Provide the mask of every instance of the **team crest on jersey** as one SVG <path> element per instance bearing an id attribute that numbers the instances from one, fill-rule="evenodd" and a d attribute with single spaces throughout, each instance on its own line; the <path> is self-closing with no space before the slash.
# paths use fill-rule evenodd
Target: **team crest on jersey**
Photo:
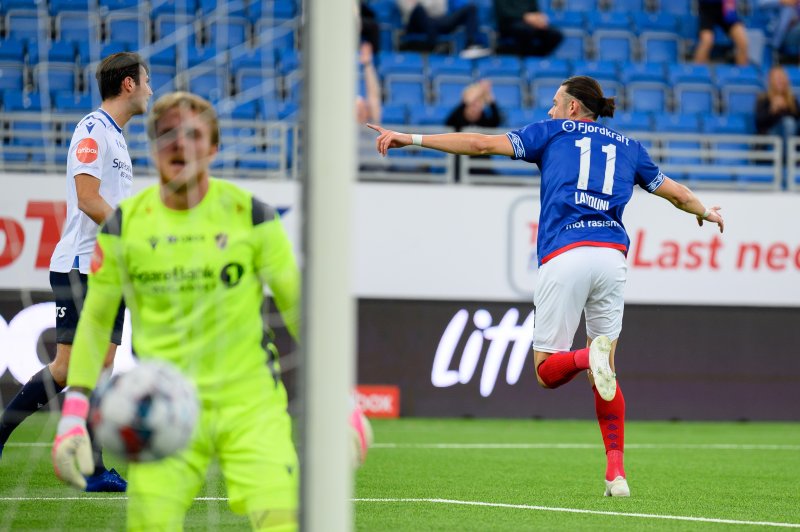
<path id="1" fill-rule="evenodd" d="M 158 243 L 158 238 L 154 236 L 152 237 L 150 237 L 148 241 L 151 246 L 151 247 L 154 251 Z"/>
<path id="2" fill-rule="evenodd" d="M 216 245 L 217 245 L 219 249 L 224 249 L 227 245 L 228 239 L 228 235 L 224 233 L 218 233 L 215 237 Z"/>
<path id="3" fill-rule="evenodd" d="M 565 120 L 562 124 L 562 128 L 564 132 L 570 133 L 576 130 L 576 124 L 574 121 L 570 120 Z"/>
<path id="4" fill-rule="evenodd" d="M 86 164 L 91 163 L 97 160 L 99 153 L 98 143 L 93 138 L 85 138 L 78 142 L 76 153 L 76 158 L 82 163 Z"/>
<path id="5" fill-rule="evenodd" d="M 96 241 L 93 253 L 91 257 L 90 265 L 90 269 L 91 273 L 95 273 L 102 267 L 104 256 L 102 249 L 99 244 Z"/>

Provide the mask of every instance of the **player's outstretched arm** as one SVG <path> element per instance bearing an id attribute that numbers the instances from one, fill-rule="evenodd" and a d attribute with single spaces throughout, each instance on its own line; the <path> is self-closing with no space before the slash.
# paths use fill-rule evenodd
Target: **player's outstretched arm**
<path id="1" fill-rule="evenodd" d="M 86 393 L 78 390 L 70 390 L 66 395 L 52 450 L 52 462 L 56 476 L 65 482 L 78 489 L 86 489 L 85 475 L 90 475 L 94 469 L 94 464 L 91 445 L 86 425 L 89 409 L 89 401 Z"/>
<path id="2" fill-rule="evenodd" d="M 703 225 L 704 220 L 717 224 L 721 233 L 724 231 L 724 220 L 720 213 L 721 207 L 717 206 L 706 208 L 693 192 L 687 187 L 665 176 L 664 181 L 653 193 L 667 200 L 676 207 L 684 211 L 695 215 L 700 226 Z"/>
<path id="3" fill-rule="evenodd" d="M 487 135 L 476 133 L 450 133 L 430 135 L 419 135 L 404 133 L 388 130 L 373 124 L 366 125 L 380 134 L 376 140 L 377 151 L 383 156 L 387 155 L 389 149 L 400 148 L 414 144 L 439 151 L 455 154 L 466 155 L 504 155 L 509 157 L 514 155 L 512 144 L 506 135 Z"/>

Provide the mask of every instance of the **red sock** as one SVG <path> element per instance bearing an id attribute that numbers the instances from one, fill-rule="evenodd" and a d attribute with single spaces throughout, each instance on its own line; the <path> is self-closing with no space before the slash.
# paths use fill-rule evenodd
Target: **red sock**
<path id="1" fill-rule="evenodd" d="M 537 367 L 538 374 L 542 381 L 550 388 L 556 388 L 570 381 L 576 375 L 580 372 L 589 368 L 589 349 L 586 348 L 574 351 L 558 353 L 551 355 Z"/>
<path id="2" fill-rule="evenodd" d="M 593 387 L 597 417 L 606 451 L 607 461 L 606 479 L 610 481 L 619 476 L 625 477 L 623 464 L 625 401 L 618 381 L 615 398 L 610 401 L 606 401 L 601 398 L 595 387 Z"/>

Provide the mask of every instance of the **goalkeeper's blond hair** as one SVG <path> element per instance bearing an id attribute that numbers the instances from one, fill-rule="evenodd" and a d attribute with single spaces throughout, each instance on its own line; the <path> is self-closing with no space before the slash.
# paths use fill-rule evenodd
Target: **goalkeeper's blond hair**
<path id="1" fill-rule="evenodd" d="M 190 109 L 200 115 L 210 127 L 212 145 L 218 146 L 220 135 L 217 115 L 211 103 L 207 100 L 197 95 L 183 91 L 177 91 L 165 95 L 159 98 L 153 106 L 147 121 L 147 131 L 148 137 L 151 141 L 156 139 L 156 125 L 165 112 L 176 107 L 180 107 L 186 109 Z"/>

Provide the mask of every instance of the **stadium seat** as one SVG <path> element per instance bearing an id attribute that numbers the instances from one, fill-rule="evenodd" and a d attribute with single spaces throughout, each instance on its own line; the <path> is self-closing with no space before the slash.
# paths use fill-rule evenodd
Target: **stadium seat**
<path id="1" fill-rule="evenodd" d="M 24 72 L 21 64 L 13 63 L 0 62 L 0 91 L 10 90 L 22 92 L 25 86 Z"/>
<path id="2" fill-rule="evenodd" d="M 212 102 L 215 102 L 229 96 L 227 84 L 222 77 L 215 73 L 207 73 L 189 78 L 189 90 L 194 93 L 199 95 L 207 99 Z"/>
<path id="3" fill-rule="evenodd" d="M 22 68 L 25 51 L 25 46 L 24 42 L 18 39 L 0 39 L 0 62 L 7 63 L 18 63 L 21 69 Z"/>
<path id="4" fill-rule="evenodd" d="M 462 100 L 462 93 L 465 88 L 475 81 L 473 78 L 468 76 L 451 76 L 445 75 L 436 77 L 432 81 L 434 99 L 438 105 L 445 105 L 453 107 L 459 104 Z"/>
<path id="5" fill-rule="evenodd" d="M 625 134 L 629 132 L 649 132 L 653 130 L 652 125 L 652 115 L 648 113 L 636 112 L 617 112 L 613 118 L 609 120 L 609 126 L 618 131 Z"/>
<path id="6" fill-rule="evenodd" d="M 173 62 L 172 66 L 151 65 L 150 72 L 150 84 L 154 94 L 154 99 L 163 94 L 176 90 L 175 81 L 175 66 Z M 90 84 L 94 87 L 96 83 Z"/>
<path id="7" fill-rule="evenodd" d="M 586 30 L 586 18 L 583 12 L 573 11 L 556 11 L 549 14 L 549 21 L 552 26 L 564 30 L 578 30 L 582 32 Z"/>
<path id="8" fill-rule="evenodd" d="M 717 87 L 721 90 L 728 86 L 749 86 L 761 89 L 764 85 L 764 80 L 758 68 L 752 65 L 742 66 L 719 64 L 714 68 L 714 74 Z"/>
<path id="9" fill-rule="evenodd" d="M 653 13 L 640 11 L 632 13 L 632 26 L 636 32 L 640 33 L 647 32 L 657 32 L 676 33 L 678 26 L 678 18 L 673 14 L 662 12 Z"/>
<path id="10" fill-rule="evenodd" d="M 753 129 L 754 119 L 752 114 L 728 114 L 705 117 L 703 121 L 703 131 L 708 133 L 719 134 L 750 134 Z"/>
<path id="11" fill-rule="evenodd" d="M 683 56 L 683 45 L 681 40 L 676 34 L 672 33 L 657 31 L 646 31 L 641 33 L 640 37 L 640 41 L 642 52 L 642 61 L 650 63 L 677 63 L 681 61 Z"/>
<path id="12" fill-rule="evenodd" d="M 585 34 L 583 30 L 561 28 L 564 37 L 561 43 L 555 51 L 553 55 L 556 59 L 565 60 L 583 60 L 585 52 Z"/>
<path id="13" fill-rule="evenodd" d="M 653 82 L 666 83 L 666 79 L 664 65 L 659 63 L 630 63 L 621 65 L 620 71 L 621 75 L 621 79 L 624 84 L 636 82 Z"/>
<path id="14" fill-rule="evenodd" d="M 47 44 L 47 56 L 46 61 L 53 63 L 74 63 L 77 56 L 76 44 L 72 41 L 52 41 Z M 38 55 L 38 47 L 35 46 L 31 49 L 36 51 L 29 56 L 32 64 L 41 60 L 41 58 L 34 62 L 34 58 Z"/>
<path id="15" fill-rule="evenodd" d="M 106 37 L 108 42 L 122 42 L 130 44 L 129 49 L 138 49 L 140 45 L 149 44 L 151 40 L 150 24 L 141 20 L 137 13 L 133 12 L 124 11 L 122 12 L 112 12 L 108 14 L 105 20 L 106 26 Z"/>
<path id="16" fill-rule="evenodd" d="M 436 54 L 430 54 L 428 57 L 428 76 L 432 79 L 442 75 L 472 76 L 474 66 L 472 61 L 452 55 Z"/>
<path id="17" fill-rule="evenodd" d="M 574 61 L 573 68 L 575 73 L 592 77 L 600 81 L 607 81 L 618 82 L 620 76 L 618 70 L 618 64 L 613 61 Z"/>
<path id="18" fill-rule="evenodd" d="M 0 13 L 5 13 L 11 10 L 35 10 L 38 8 L 39 0 L 4 0 L 0 8 Z"/>
<path id="19" fill-rule="evenodd" d="M 663 113 L 668 110 L 669 100 L 669 89 L 667 84 L 649 81 L 647 82 L 637 82 L 629 83 L 626 87 L 626 92 L 627 96 L 626 103 L 627 110 L 633 112 L 658 113 Z"/>
<path id="20" fill-rule="evenodd" d="M 562 59 L 550 58 L 529 57 L 525 59 L 522 67 L 524 80 L 531 82 L 538 78 L 559 78 L 566 79 L 571 74 L 572 69 L 568 61 Z"/>
<path id="21" fill-rule="evenodd" d="M 497 55 L 479 59 L 475 61 L 476 76 L 480 78 L 505 77 L 515 77 L 519 80 L 522 64 L 518 56 Z"/>
<path id="22" fill-rule="evenodd" d="M 713 84 L 710 67 L 706 65 L 701 65 L 684 63 L 668 65 L 668 77 L 670 84 L 675 85 L 679 83 L 702 83 Z"/>
<path id="23" fill-rule="evenodd" d="M 216 106 L 221 118 L 229 118 L 241 120 L 256 120 L 259 109 L 256 97 L 252 99 L 238 102 L 232 99 L 226 99 L 219 102 Z"/>
<path id="24" fill-rule="evenodd" d="M 277 64 L 275 56 L 270 49 L 264 50 L 263 46 L 250 49 L 242 49 L 230 52 L 230 62 L 232 71 L 235 73 L 240 69 L 245 68 L 249 69 L 252 68 L 260 69 L 266 76 L 273 72 L 277 72 Z"/>
<path id="25" fill-rule="evenodd" d="M 616 30 L 633 31 L 630 19 L 627 13 L 623 12 L 605 12 L 593 11 L 586 14 L 586 21 L 587 27 L 594 31 L 601 29 L 604 30 Z"/>
<path id="26" fill-rule="evenodd" d="M 424 106 L 415 106 L 410 109 L 409 118 L 409 123 L 413 125 L 424 126 L 443 126 L 447 118 L 452 111 L 454 107 L 449 105 L 428 105 Z"/>
<path id="27" fill-rule="evenodd" d="M 301 57 L 299 52 L 293 49 L 286 48 L 279 51 L 278 56 L 278 70 L 280 74 L 285 76 L 292 72 L 300 69 L 301 65 Z"/>
<path id="28" fill-rule="evenodd" d="M 176 44 L 181 46 L 185 43 L 200 44 L 198 27 L 196 23 L 197 19 L 193 16 L 160 15 L 155 22 L 155 35 L 158 40 L 166 40 L 171 44 Z"/>
<path id="29" fill-rule="evenodd" d="M 89 12 L 73 12 L 60 12 L 55 17 L 55 22 L 56 38 L 63 41 L 86 42 L 98 42 L 100 39 L 100 30 L 101 26 L 99 17 L 95 13 Z"/>
<path id="30" fill-rule="evenodd" d="M 56 16 L 65 12 L 78 12 L 86 14 L 90 12 L 90 4 L 89 0 L 49 0 L 49 12 L 51 16 Z"/>
<path id="31" fill-rule="evenodd" d="M 55 92 L 66 91 L 76 92 L 76 69 L 74 64 L 39 63 L 34 69 L 34 78 L 36 81 L 36 87 L 39 92 L 51 94 Z"/>
<path id="32" fill-rule="evenodd" d="M 655 130 L 661 133 L 694 134 L 701 132 L 701 123 L 698 116 L 694 115 L 675 113 L 668 113 L 655 116 L 654 124 Z M 673 164 L 689 165 L 702 163 L 702 159 L 700 155 L 700 143 L 696 141 L 691 141 L 677 138 L 679 139 L 662 140 L 664 146 L 671 149 L 690 150 L 696 150 L 697 154 L 675 155 L 669 156 L 664 163 Z"/>
<path id="33" fill-rule="evenodd" d="M 9 38 L 26 42 L 26 43 L 44 41 L 49 41 L 51 37 L 50 28 L 50 18 L 46 15 L 40 18 L 37 11 L 21 10 L 11 10 L 6 14 L 5 23 L 6 38 Z"/>
<path id="34" fill-rule="evenodd" d="M 195 0 L 151 0 L 151 7 L 150 18 L 154 20 L 161 16 L 189 16 L 194 17 L 197 10 L 197 5 Z"/>
<path id="35" fill-rule="evenodd" d="M 681 83 L 674 86 L 673 90 L 676 112 L 687 114 L 699 114 L 706 115 L 715 114 L 717 110 L 717 96 L 715 87 L 709 84 L 695 83 Z"/>
<path id="36" fill-rule="evenodd" d="M 273 95 L 273 97 L 277 97 L 279 90 L 278 81 L 276 77 L 268 76 L 260 69 L 244 68 L 237 71 L 235 78 L 235 89 L 237 94 L 247 92 L 258 91 L 265 96 Z"/>
<path id="37" fill-rule="evenodd" d="M 407 107 L 403 104 L 385 104 L 382 108 L 382 123 L 392 125 L 403 125 L 407 123 Z"/>
<path id="38" fill-rule="evenodd" d="M 608 3 L 608 10 L 614 13 L 636 14 L 644 11 L 643 0 L 610 0 Z"/>
<path id="39" fill-rule="evenodd" d="M 522 82 L 520 82 L 518 77 L 506 77 L 504 78 L 495 78 L 491 79 L 492 85 L 492 89 L 495 99 L 499 106 L 503 109 L 519 108 L 524 106 L 525 100 L 525 90 Z"/>
<path id="40" fill-rule="evenodd" d="M 140 4 L 139 0 L 98 0 L 98 7 L 101 9 L 105 9 L 109 11 L 124 10 L 135 10 Z"/>
<path id="41" fill-rule="evenodd" d="M 553 98 L 563 81 L 563 78 L 541 78 L 533 81 L 531 85 L 531 97 L 534 108 L 541 109 L 550 109 L 553 104 Z"/>
<path id="42" fill-rule="evenodd" d="M 256 23 L 254 31 L 254 46 L 262 46 L 266 48 L 271 48 L 275 50 L 292 49 L 297 49 L 297 37 L 296 33 L 291 27 L 283 26 L 275 26 L 274 21 L 261 19 Z"/>
<path id="43" fill-rule="evenodd" d="M 520 128 L 532 123 L 548 119 L 547 109 L 537 108 L 510 108 L 500 113 L 504 116 L 503 125 L 510 128 Z"/>
<path id="44" fill-rule="evenodd" d="M 217 20 L 209 24 L 206 28 L 206 37 L 204 41 L 205 45 L 212 45 L 221 50 L 229 50 L 238 46 L 249 44 L 250 40 L 250 25 L 246 18 L 240 17 L 230 16 L 222 20 Z"/>
<path id="45" fill-rule="evenodd" d="M 572 11 L 588 13 L 598 11 L 598 0 L 563 0 L 564 10 L 568 11 Z"/>
<path id="46" fill-rule="evenodd" d="M 212 14 L 219 18 L 232 17 L 247 17 L 247 2 L 242 0 L 230 0 L 223 2 L 216 0 L 199 0 L 198 6 L 203 16 L 207 16 Z"/>
<path id="47" fill-rule="evenodd" d="M 175 45 L 170 45 L 161 49 L 155 48 L 155 51 L 148 56 L 145 53 L 145 58 L 150 64 L 152 66 L 156 65 L 161 66 L 166 66 L 175 69 L 177 62 L 177 51 Z"/>
<path id="48" fill-rule="evenodd" d="M 423 73 L 425 67 L 422 54 L 415 52 L 397 52 L 385 51 L 379 53 L 377 60 L 378 66 L 378 72 L 381 77 L 397 74 L 407 74 L 418 75 Z"/>
<path id="49" fill-rule="evenodd" d="M 631 32 L 622 30 L 597 30 L 592 35 L 595 57 L 599 61 L 606 61 L 629 62 L 634 61 L 636 52 L 634 35 Z"/>
<path id="50" fill-rule="evenodd" d="M 2 99 L 4 108 L 6 112 L 34 111 L 38 112 L 42 111 L 43 103 L 49 103 L 48 97 L 37 92 L 32 92 L 24 93 L 13 89 L 3 91 Z"/>
<path id="51" fill-rule="evenodd" d="M 83 94 L 70 91 L 59 91 L 54 96 L 53 104 L 56 110 L 64 112 L 87 113 L 93 109 L 93 104 L 91 94 L 87 93 Z"/>
<path id="52" fill-rule="evenodd" d="M 740 86 L 732 85 L 722 87 L 721 92 L 722 105 L 724 113 L 737 114 L 743 113 L 746 114 L 751 114 L 755 112 L 755 107 L 757 99 L 762 90 L 758 88 L 746 85 Z"/>
<path id="53" fill-rule="evenodd" d="M 213 44 L 203 48 L 198 48 L 191 42 L 187 47 L 187 63 L 190 68 L 201 65 L 205 68 L 214 65 L 222 65 L 227 64 L 227 52 L 219 52 L 217 48 Z"/>
<path id="54" fill-rule="evenodd" d="M 662 11 L 666 13 L 677 15 L 692 15 L 692 0 L 659 0 L 659 9 L 656 11 Z"/>

